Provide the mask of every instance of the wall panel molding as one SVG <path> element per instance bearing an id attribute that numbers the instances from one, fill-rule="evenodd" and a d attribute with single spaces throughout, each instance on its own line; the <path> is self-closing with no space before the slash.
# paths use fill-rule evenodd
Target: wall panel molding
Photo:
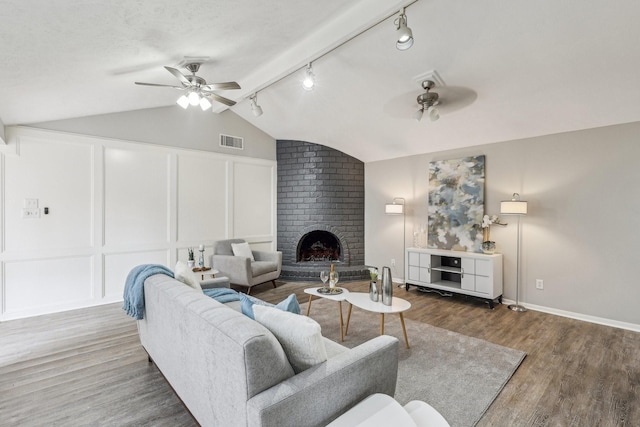
<path id="1" fill-rule="evenodd" d="M 207 264 L 215 240 L 236 237 L 245 239 L 261 248 L 276 250 L 275 224 L 276 212 L 275 176 L 276 161 L 243 157 L 206 151 L 201 151 L 22 127 L 9 127 L 7 133 L 7 145 L 0 148 L 0 224 L 0 321 L 41 314 L 120 301 L 127 273 L 137 264 L 159 263 L 172 268 L 178 259 L 186 259 L 187 249 L 204 243 Z M 15 217 L 21 211 L 23 198 L 35 197 L 51 206 L 51 215 L 29 220 Z M 10 222 L 34 230 L 28 244 L 7 249 L 7 212 L 14 216 Z M 251 177 L 256 173 L 269 179 L 256 185 L 244 182 L 240 189 L 234 188 L 234 171 L 237 165 Z M 246 235 L 233 234 L 234 226 L 239 216 L 245 222 L 254 214 L 257 223 L 267 225 L 248 229 Z M 46 295 L 49 291 L 64 298 L 51 304 L 28 304 L 30 293 Z M 60 273 L 41 280 L 38 271 L 44 261 L 54 271 L 67 271 L 74 280 L 70 285 Z M 50 158 L 62 155 L 58 150 L 85 153 L 73 162 L 52 162 Z M 57 177 L 66 174 L 84 190 L 55 186 Z M 237 212 L 233 204 L 234 200 L 244 200 L 243 212 Z M 47 168 L 47 175 L 35 173 L 40 164 Z M 247 200 L 255 200 L 251 213 L 246 211 Z M 89 264 L 70 262 L 70 259 L 90 259 Z M 53 218 L 70 228 L 63 233 Z M 234 192 L 244 191 L 240 199 Z M 73 223 L 74 215 L 82 220 Z M 54 217 L 64 211 L 64 216 Z"/>

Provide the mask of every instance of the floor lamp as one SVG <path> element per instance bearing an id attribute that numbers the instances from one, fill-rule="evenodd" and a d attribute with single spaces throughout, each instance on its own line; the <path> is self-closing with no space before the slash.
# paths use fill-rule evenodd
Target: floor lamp
<path id="1" fill-rule="evenodd" d="M 385 204 L 385 214 L 394 215 L 403 215 L 403 262 L 402 267 L 404 271 L 405 265 L 406 236 L 406 227 L 405 204 L 405 198 L 394 198 L 392 202 Z"/>
<path id="2" fill-rule="evenodd" d="M 517 215 L 517 257 L 516 262 L 517 266 L 516 287 L 516 304 L 507 305 L 509 309 L 518 312 L 522 312 L 527 311 L 525 307 L 519 304 L 520 260 L 521 242 L 520 244 L 521 236 L 521 232 L 520 217 L 527 214 L 527 202 L 520 200 L 520 197 L 518 193 L 513 193 L 512 200 L 501 201 L 500 213 L 506 215 Z"/>

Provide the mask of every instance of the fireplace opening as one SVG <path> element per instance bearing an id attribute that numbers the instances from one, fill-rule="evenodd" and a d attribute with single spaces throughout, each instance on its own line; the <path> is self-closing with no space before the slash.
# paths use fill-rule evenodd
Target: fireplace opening
<path id="1" fill-rule="evenodd" d="M 327 231 L 317 230 L 308 233 L 301 238 L 296 251 L 296 262 L 324 262 L 339 261 L 341 258 L 341 247 L 339 239 L 332 233 Z"/>

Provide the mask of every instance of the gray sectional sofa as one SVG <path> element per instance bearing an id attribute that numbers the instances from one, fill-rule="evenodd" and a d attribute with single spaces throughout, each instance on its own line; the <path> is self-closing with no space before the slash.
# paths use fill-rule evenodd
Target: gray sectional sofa
<path id="1" fill-rule="evenodd" d="M 145 317 L 137 322 L 141 343 L 153 361 L 196 420 L 203 426 L 247 426 L 284 427 L 324 426 L 372 393 L 384 393 L 393 396 L 396 385 L 398 357 L 398 339 L 387 336 L 380 336 L 350 350 L 325 338 L 328 360 L 299 373 L 295 374 L 279 342 L 268 329 L 238 311 L 239 303 L 222 304 L 177 280 L 158 274 L 148 278 L 144 283 Z"/>

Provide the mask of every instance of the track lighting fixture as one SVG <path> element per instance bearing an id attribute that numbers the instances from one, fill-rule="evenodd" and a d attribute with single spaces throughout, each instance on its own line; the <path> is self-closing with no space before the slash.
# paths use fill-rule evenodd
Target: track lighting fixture
<path id="1" fill-rule="evenodd" d="M 250 95 L 251 108 L 252 112 L 255 117 L 259 117 L 263 114 L 263 110 L 262 107 L 257 104 L 257 93 L 256 93 L 251 96 Z"/>
<path id="2" fill-rule="evenodd" d="M 405 8 L 402 8 L 399 16 L 394 22 L 397 28 L 396 31 L 397 41 L 396 45 L 397 49 L 402 50 L 407 50 L 413 45 L 414 41 L 411 29 L 407 25 L 407 17 L 405 13 Z"/>
<path id="3" fill-rule="evenodd" d="M 312 69 L 312 65 L 313 64 L 309 63 L 306 69 L 305 73 L 305 77 L 302 83 L 304 89 L 308 91 L 312 90 L 314 88 L 315 84 L 315 76 Z"/>
<path id="4" fill-rule="evenodd" d="M 436 107 L 439 103 L 439 97 L 438 93 L 430 92 L 436 84 L 431 80 L 426 80 L 422 82 L 422 86 L 425 91 L 425 93 L 418 95 L 417 102 L 420 106 L 420 109 L 414 114 L 414 118 L 420 122 L 426 109 L 426 111 L 431 121 L 435 121 L 439 119 L 439 112 Z"/>

